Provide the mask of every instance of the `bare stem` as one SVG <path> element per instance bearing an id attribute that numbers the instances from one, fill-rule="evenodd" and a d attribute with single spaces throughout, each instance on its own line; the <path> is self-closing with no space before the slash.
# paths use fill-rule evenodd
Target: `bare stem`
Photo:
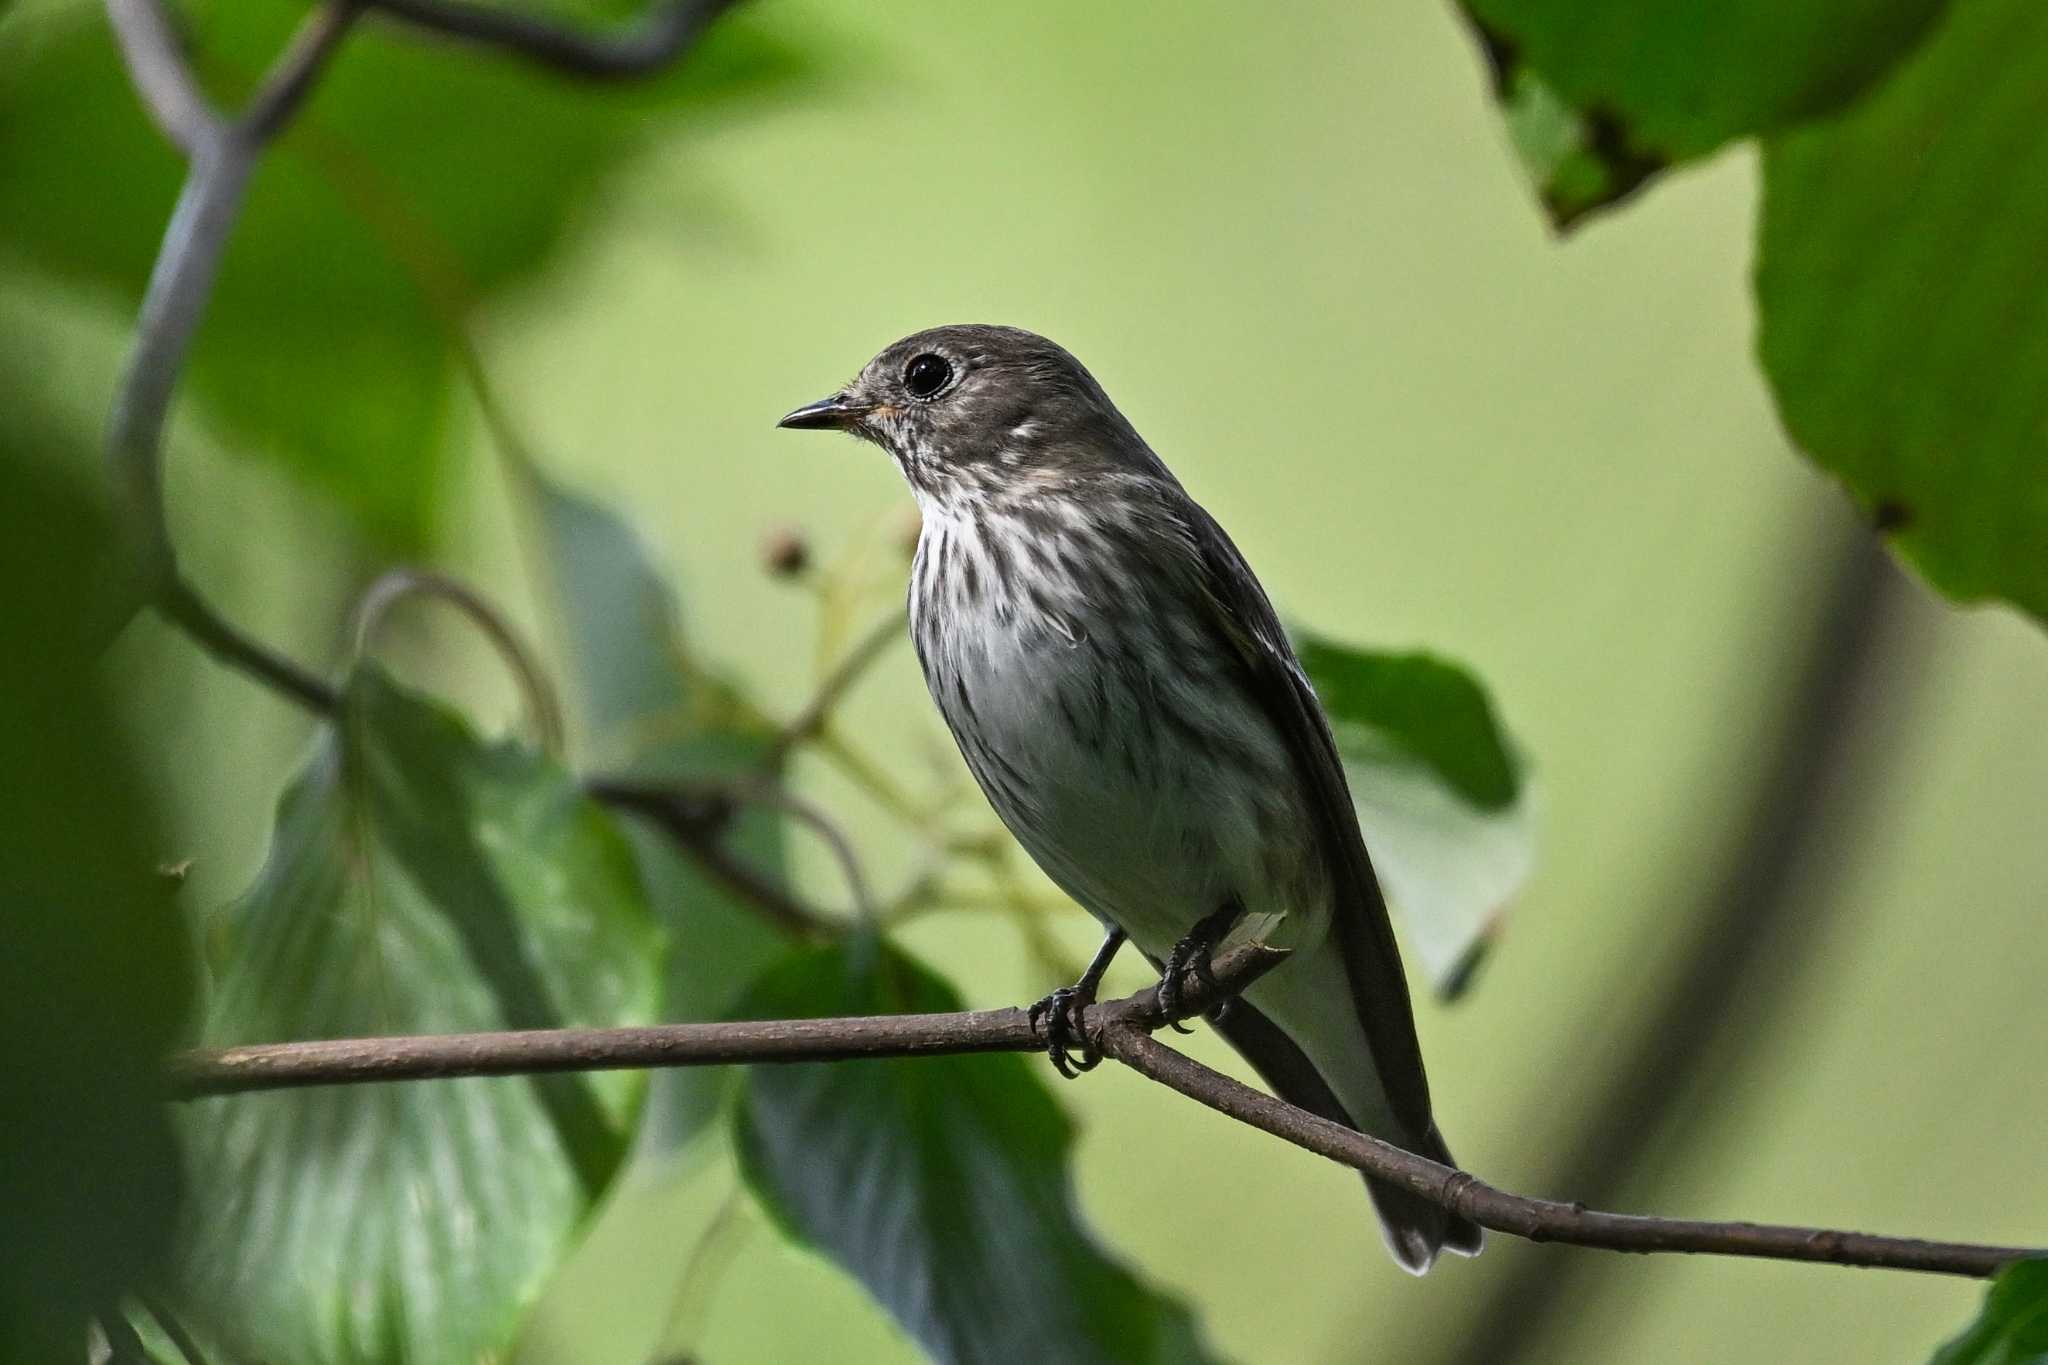
<path id="1" fill-rule="evenodd" d="M 733 794 L 714 788 L 702 790 L 670 784 L 656 784 L 598 777 L 585 783 L 586 793 L 604 804 L 639 815 L 659 827 L 705 871 L 782 931 L 801 938 L 823 939 L 838 931 L 832 920 L 802 903 L 794 895 L 736 857 L 722 839 L 732 814 Z"/>
<path id="2" fill-rule="evenodd" d="M 181 575 L 170 538 L 162 488 L 162 447 L 171 398 L 208 301 L 253 168 L 265 145 L 301 103 L 358 12 L 354 0 L 336 0 L 307 17 L 241 116 L 227 120 L 205 100 L 159 0 L 107 0 L 108 11 L 141 99 L 166 135 L 190 155 L 190 167 L 145 290 L 134 341 L 115 399 L 107 436 L 107 465 L 137 572 L 147 597 L 209 652 L 315 711 L 332 711 L 338 700 L 328 683 L 245 635 L 219 614 Z"/>
<path id="3" fill-rule="evenodd" d="M 567 1028 L 266 1044 L 184 1054 L 171 1063 L 171 1095 L 178 1099 L 320 1085 L 745 1063 L 801 1062 L 1041 1049 L 1046 1043 L 1023 1008 L 980 1011 L 771 1021 L 738 1021 L 623 1028 Z M 1217 957 L 1215 986 L 1197 982 L 1171 1015 L 1159 1009 L 1156 985 L 1127 998 L 1091 1006 L 1085 1017 L 1090 1031 L 1125 1022 L 1153 1028 L 1201 1013 L 1281 964 L 1285 951 L 1246 943 Z"/>
<path id="4" fill-rule="evenodd" d="M 814 695 L 777 736 L 763 764 L 772 770 L 777 769 L 793 748 L 817 735 L 844 694 L 859 680 L 886 649 L 905 634 L 905 622 L 901 614 L 892 614 L 875 624 L 846 654 L 822 682 Z"/>
<path id="5" fill-rule="evenodd" d="M 2042 1249 L 1939 1242 L 1830 1229 L 1738 1222 L 1714 1222 L 1610 1213 L 1506 1192 L 1462 1171 L 1423 1158 L 1290 1105 L 1196 1063 L 1127 1024 L 1104 1029 L 1097 1043 L 1103 1053 L 1219 1112 L 1354 1169 L 1400 1185 L 1487 1228 L 1527 1239 L 1622 1251 L 1700 1253 L 1987 1277 L 2012 1261 L 2048 1254 Z"/>
<path id="6" fill-rule="evenodd" d="M 1638 1252 L 1691 1252 L 1988 1277 L 2002 1265 L 2043 1251 L 1870 1235 L 1843 1230 L 1623 1215 L 1518 1195 L 1306 1112 L 1205 1067 L 1159 1043 L 1149 1031 L 1208 1009 L 1284 961 L 1287 954 L 1255 944 L 1235 948 L 1216 962 L 1217 987 L 1193 990 L 1172 1016 L 1159 1008 L 1156 987 L 1087 1009 L 1083 1027 L 1105 1055 L 1228 1116 L 1344 1165 L 1397 1184 L 1496 1231 L 1535 1240 Z M 688 1024 L 616 1029 L 568 1029 L 282 1043 L 185 1054 L 171 1063 L 169 1093 L 179 1100 L 304 1086 L 653 1067 L 810 1062 L 1038 1050 L 1046 1044 L 1024 1009 L 954 1013 Z"/>

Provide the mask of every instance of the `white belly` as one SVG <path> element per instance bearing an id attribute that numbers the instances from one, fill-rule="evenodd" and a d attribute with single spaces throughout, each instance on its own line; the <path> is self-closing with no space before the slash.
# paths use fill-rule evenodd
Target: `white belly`
<path id="1" fill-rule="evenodd" d="M 927 681 L 974 774 L 1001 817 L 1045 873 L 1097 918 L 1125 929 L 1142 951 L 1161 958 L 1193 924 L 1236 898 L 1248 912 L 1245 930 L 1270 938 L 1284 916 L 1293 937 L 1324 924 L 1327 894 L 1292 763 L 1277 731 L 1242 691 L 1162 620 L 1171 609 L 1106 618 L 1050 591 L 976 606 L 942 598 L 944 620 L 915 622 Z M 951 527 L 956 557 L 968 541 L 961 527 Z"/>

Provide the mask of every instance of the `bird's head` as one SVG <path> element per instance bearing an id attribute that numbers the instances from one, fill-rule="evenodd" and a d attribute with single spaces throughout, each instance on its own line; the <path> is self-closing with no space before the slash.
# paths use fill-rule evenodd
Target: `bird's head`
<path id="1" fill-rule="evenodd" d="M 1022 329 L 987 325 L 951 325 L 918 332 L 884 349 L 843 390 L 785 415 L 778 425 L 788 428 L 829 428 L 847 431 L 888 450 L 920 496 L 937 498 L 1025 489 L 1109 469 L 1156 468 L 1156 460 L 1082 365 L 1058 345 Z"/>

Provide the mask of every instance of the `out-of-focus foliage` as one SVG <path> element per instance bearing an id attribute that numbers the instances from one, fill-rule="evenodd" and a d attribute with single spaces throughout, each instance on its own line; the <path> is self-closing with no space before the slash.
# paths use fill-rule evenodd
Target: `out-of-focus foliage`
<path id="1" fill-rule="evenodd" d="M 1897 548 L 1953 598 L 2001 597 L 2048 621 L 2048 292 L 2038 286 L 2048 253 L 2048 140 L 2041 137 L 2048 84 L 2048 8 L 2031 0 L 1960 0 L 1933 39 L 1885 85 L 1841 115 L 1786 134 L 1768 143 L 1756 286 L 1762 321 L 1759 350 L 1788 430 L 1822 467 L 1839 477 Z"/>
<path id="2" fill-rule="evenodd" d="M 698 709 L 680 614 L 672 591 L 654 571 L 640 536 L 614 511 L 569 488 L 541 470 L 524 451 L 505 451 L 503 461 L 532 534 L 538 576 L 561 635 L 559 649 L 571 686 L 580 745 L 595 764 L 619 763 L 650 738 L 677 738 Z"/>
<path id="3" fill-rule="evenodd" d="M 446 422 L 455 370 L 450 332 L 476 304 L 528 277 L 570 234 L 613 175 L 682 115 L 700 122 L 785 92 L 811 69 L 806 58 L 738 17 L 719 23 L 686 62 L 648 81 L 602 85 L 565 81 L 520 63 L 364 22 L 256 175 L 192 357 L 190 386 L 239 449 L 286 466 L 344 504 L 366 531 L 399 550 L 423 543 L 446 472 Z M 0 258 L 103 294 L 126 316 L 138 301 L 182 173 L 180 160 L 142 112 L 114 46 L 102 7 L 86 0 L 45 0 L 0 23 L 0 175 L 9 207 L 0 217 Z M 247 89 L 307 8 L 301 0 L 222 0 L 182 9 L 195 63 L 231 99 Z"/>
<path id="4" fill-rule="evenodd" d="M 1076 1214 L 1067 1166 L 1074 1130 L 1028 1062 L 1008 1054 L 750 1068 L 737 1118 L 736 1139 L 749 1185 L 790 1233 L 818 1247 L 861 1281 L 936 1361 L 987 1365 L 1041 1365 L 1047 1361 L 1132 1365 L 1213 1360 L 1185 1306 L 1151 1289 L 1101 1251 Z M 750 1018 L 958 1010 L 961 999 L 940 977 L 879 938 L 862 935 L 838 947 L 800 952 L 759 981 L 740 1008 Z"/>
<path id="5" fill-rule="evenodd" d="M 160 1102 L 159 1060 L 184 1034 L 193 984 L 191 957 L 170 881 L 155 872 L 166 853 L 117 716 L 91 677 L 120 612 L 110 583 L 105 528 L 82 493 L 54 471 L 67 462 L 41 433 L 23 427 L 21 409 L 8 404 L 0 439 L 0 608 L 0 924 L 0 1034 L 6 1050 L 0 1107 L 0 1361 L 82 1359 L 88 1318 L 112 1308 L 130 1288 L 158 1273 L 175 1225 L 182 1187 L 169 1117 Z"/>
<path id="6" fill-rule="evenodd" d="M 1465 0 L 1465 7 L 1480 33 L 1518 150 L 1554 222 L 1561 226 L 1620 197 L 1671 163 L 1701 156 L 1732 140 L 1771 131 L 1844 104 L 1886 73 L 1936 21 L 1949 0 L 1812 0 L 1794 5 L 1763 0 L 1692 0 L 1649 6 L 1617 0 Z"/>
<path id="7" fill-rule="evenodd" d="M 1588 5 L 1559 0 L 1470 0 L 1514 141 L 1559 226 L 1630 191 L 1664 164 L 1752 134 L 1764 140 L 1766 191 L 1756 283 L 1762 360 L 1787 429 L 1819 465 L 1842 480 L 1880 530 L 1941 589 L 1957 599 L 2002 598 L 2048 620 L 2048 304 L 2025 281 L 2048 252 L 2048 151 L 2042 150 L 2040 91 L 2048 80 L 2048 13 L 2030 0 L 1887 0 L 1879 4 Z"/>
<path id="8" fill-rule="evenodd" d="M 1519 756 L 1503 732 L 1483 687 L 1469 671 L 1430 655 L 1363 651 L 1299 629 L 1292 632 L 1299 655 L 1330 720 L 1374 865 L 1437 992 L 1451 998 L 1469 985 L 1504 909 L 1532 869 L 1534 840 L 1532 802 Z"/>
<path id="9" fill-rule="evenodd" d="M 2027 1260 L 2006 1267 L 1994 1280 L 1979 1318 L 1963 1334 L 1945 1345 L 1935 1356 L 1932 1365 L 2043 1365 L 2048 1362 L 2048 1260 Z"/>
<path id="10" fill-rule="evenodd" d="M 774 732 L 688 654 L 676 595 L 651 563 L 643 539 L 619 514 L 562 484 L 538 466 L 509 429 L 501 429 L 501 455 L 532 534 L 537 573 L 557 627 L 580 749 L 606 774 L 645 782 L 700 783 L 736 774 L 761 775 Z M 660 1017 L 670 1023 L 724 1018 L 752 980 L 787 948 L 784 937 L 676 848 L 670 835 L 632 821 L 628 827 L 652 906 L 668 937 Z M 676 1151 L 715 1115 L 734 1085 L 734 1073 L 724 1068 L 685 1068 L 660 1071 L 651 1079 L 641 1149 L 652 1155 Z M 782 819 L 770 808 L 753 805 L 736 812 L 722 838 L 732 856 L 770 883 L 783 876 Z"/>
<path id="11" fill-rule="evenodd" d="M 367 665 L 350 680 L 343 716 L 280 803 L 272 852 L 254 887 L 210 927 L 218 977 L 205 1028 L 209 1043 L 645 1021 L 653 1010 L 658 943 L 628 848 L 611 820 L 554 767 L 519 747 L 479 745 L 451 715 L 398 689 Z M 319 1363 L 474 1359 L 502 1348 L 590 1202 L 617 1170 L 639 1089 L 633 1076 L 571 1076 L 317 1089 L 214 1099 L 188 1112 L 195 1213 L 184 1260 L 190 1287 L 219 1335 L 265 1357 Z"/>

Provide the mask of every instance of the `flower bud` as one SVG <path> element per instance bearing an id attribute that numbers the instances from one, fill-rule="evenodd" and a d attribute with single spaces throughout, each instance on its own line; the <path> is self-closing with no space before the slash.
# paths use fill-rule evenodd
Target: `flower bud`
<path id="1" fill-rule="evenodd" d="M 772 528 L 762 538 L 760 552 L 764 568 L 773 577 L 789 579 L 802 576 L 810 567 L 810 551 L 808 542 L 801 530 L 793 526 L 784 525 Z"/>

